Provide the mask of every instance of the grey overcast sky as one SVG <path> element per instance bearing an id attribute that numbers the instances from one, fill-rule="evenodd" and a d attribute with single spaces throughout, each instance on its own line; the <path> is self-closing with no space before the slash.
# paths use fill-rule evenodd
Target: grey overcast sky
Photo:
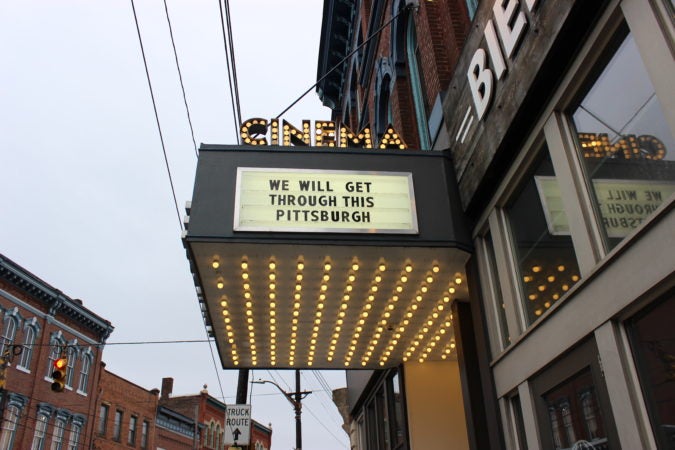
<path id="1" fill-rule="evenodd" d="M 0 252 L 69 296 L 82 299 L 86 307 L 115 325 L 103 356 L 109 370 L 145 388 L 160 387 L 162 377 L 174 377 L 174 395 L 197 394 L 205 383 L 213 396 L 221 398 L 221 388 L 227 402 L 234 402 L 237 374 L 214 365 L 208 344 L 114 345 L 126 342 L 205 339 L 205 332 L 184 251 L 149 92 L 130 0 L 0 1 Z M 322 9 L 321 0 L 242 0 L 230 2 L 242 116 L 273 118 L 315 82 Z M 231 144 L 236 143 L 217 0 L 166 0 L 197 143 Z M 191 199 L 196 159 L 182 96 L 162 0 L 136 0 L 135 4 L 181 215 L 185 201 Z M 302 389 L 315 391 L 306 400 L 303 416 L 303 447 L 327 450 L 348 448 L 347 435 L 340 429 L 340 418 L 314 371 L 302 371 Z M 294 448 L 294 418 L 291 406 L 271 385 L 253 385 L 252 416 L 262 424 L 273 424 L 273 449 Z M 302 119 L 328 119 L 330 115 L 313 92 L 283 117 L 297 124 Z M 254 371 L 251 378 L 274 379 L 287 390 L 293 390 L 293 372 Z M 344 372 L 321 372 L 332 389 L 345 386 Z"/>

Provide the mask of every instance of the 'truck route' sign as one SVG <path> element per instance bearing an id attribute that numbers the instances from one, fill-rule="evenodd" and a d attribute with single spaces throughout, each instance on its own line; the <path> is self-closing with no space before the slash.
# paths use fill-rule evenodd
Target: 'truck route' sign
<path id="1" fill-rule="evenodd" d="M 236 405 L 230 405 L 226 406 L 225 425 L 223 442 L 225 446 L 235 445 L 248 445 L 250 440 L 251 428 L 251 405 Z"/>
<path id="2" fill-rule="evenodd" d="M 354 233 L 391 233 L 418 234 L 418 227 L 412 178 L 412 173 L 388 172 L 371 172 L 239 167 L 237 173 L 234 224 L 234 231 L 331 232 Z"/>

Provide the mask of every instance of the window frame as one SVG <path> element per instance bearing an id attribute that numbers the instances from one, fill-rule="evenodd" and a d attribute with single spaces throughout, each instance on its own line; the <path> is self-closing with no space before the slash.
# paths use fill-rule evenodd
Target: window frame
<path id="1" fill-rule="evenodd" d="M 112 440 L 117 442 L 121 442 L 122 426 L 123 418 L 124 414 L 122 410 L 116 409 L 113 423 L 113 427 Z"/>
<path id="2" fill-rule="evenodd" d="M 25 322 L 24 325 L 23 341 L 21 355 L 17 367 L 22 369 L 29 373 L 33 354 L 33 348 L 39 334 L 40 328 L 35 318 Z"/>

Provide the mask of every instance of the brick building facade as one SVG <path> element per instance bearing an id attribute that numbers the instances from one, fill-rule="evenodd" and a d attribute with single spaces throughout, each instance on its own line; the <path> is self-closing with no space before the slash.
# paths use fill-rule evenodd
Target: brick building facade
<path id="1" fill-rule="evenodd" d="M 149 449 L 155 449 L 155 419 L 158 405 L 159 391 L 155 389 L 149 391 L 121 377 L 103 369 L 98 390 L 98 407 L 92 448 L 98 450 L 111 450 L 124 448 Z"/>
<path id="2" fill-rule="evenodd" d="M 318 83 L 317 91 L 324 104 L 332 109 L 332 120 L 344 123 L 356 132 L 370 123 L 374 133 L 381 137 L 388 124 L 392 124 L 410 148 L 430 150 L 441 127 L 441 106 L 469 27 L 466 2 L 459 0 L 447 0 L 428 2 L 411 2 L 403 0 L 371 0 L 359 2 L 324 2 L 324 17 L 318 73 L 318 78 L 327 77 Z M 333 67 L 353 52 L 350 57 L 333 72 Z"/>
<path id="3" fill-rule="evenodd" d="M 114 328 L 110 323 L 84 307 L 82 301 L 67 296 L 4 256 L 0 254 L 0 355 L 4 355 L 6 364 L 0 366 L 0 450 L 29 449 L 77 450 L 151 449 L 166 450 L 223 449 L 222 439 L 225 411 L 225 404 L 208 395 L 205 389 L 199 395 L 169 398 L 173 380 L 169 378 L 163 380 L 162 400 L 158 389 L 148 390 L 107 370 L 102 360 L 103 347 Z M 53 362 L 60 357 L 67 358 L 65 389 L 61 392 L 52 391 Z M 253 432 L 259 449 L 271 449 L 271 429 L 256 423 Z"/>
<path id="4" fill-rule="evenodd" d="M 45 448 L 48 444 L 52 448 L 82 448 L 83 443 L 90 442 L 93 431 L 97 388 L 101 374 L 102 346 L 114 328 L 110 323 L 85 308 L 80 300 L 70 298 L 0 254 L 0 317 L 2 321 L 2 335 L 0 339 L 0 354 L 4 354 L 9 360 L 4 372 L 5 384 L 1 393 L 2 427 L 0 434 L 0 448 Z M 64 392 L 52 392 L 52 362 L 63 355 L 68 359 Z"/>

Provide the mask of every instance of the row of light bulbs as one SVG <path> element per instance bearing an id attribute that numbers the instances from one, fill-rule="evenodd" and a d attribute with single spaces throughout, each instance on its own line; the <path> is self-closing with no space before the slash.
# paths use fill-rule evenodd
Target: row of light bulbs
<path id="1" fill-rule="evenodd" d="M 382 336 L 383 331 L 397 307 L 400 296 L 406 285 L 413 268 L 408 262 L 401 273 L 393 294 L 383 310 L 361 358 L 361 365 L 365 366 L 372 357 Z M 409 305 L 389 342 L 382 348 L 379 360 L 380 365 L 384 366 L 389 358 L 400 344 L 400 339 L 414 316 L 436 274 L 440 272 L 439 265 L 435 263 L 417 290 L 415 301 Z M 367 300 L 362 308 L 344 359 L 344 366 L 349 367 L 353 360 L 368 317 L 372 312 L 372 308 L 386 267 L 385 263 L 379 263 L 369 289 Z M 342 299 L 336 317 L 326 359 L 331 363 L 335 357 L 353 287 L 360 268 L 359 263 L 354 259 L 349 272 Z M 324 264 L 320 290 L 315 308 L 307 355 L 307 365 L 314 365 L 318 335 L 323 318 L 328 283 L 332 266 L 327 260 Z M 244 259 L 241 263 L 241 274 L 245 305 L 246 325 L 248 332 L 251 362 L 254 366 L 258 364 L 258 356 L 248 262 Z M 296 282 L 293 298 L 288 364 L 292 367 L 296 363 L 299 315 L 301 306 L 304 263 L 300 258 L 296 267 Z M 269 359 L 272 366 L 277 365 L 277 350 L 276 263 L 270 259 L 268 276 L 269 280 L 269 320 L 270 326 Z M 446 294 L 438 301 L 406 350 L 404 361 L 413 355 L 450 300 L 450 296 Z M 231 355 L 234 366 L 239 364 L 239 355 L 227 303 L 227 299 L 223 296 L 221 303 L 228 341 L 231 345 Z M 452 321 L 446 317 L 438 332 L 423 346 L 420 361 L 425 360 L 447 332 Z M 454 341 L 449 341 L 442 353 L 443 359 L 454 347 Z M 219 259 L 213 259 L 212 266 L 216 271 L 220 268 Z M 215 284 L 220 289 L 224 288 L 224 280 L 220 277 Z M 456 274 L 454 283 L 458 285 L 462 282 L 461 275 Z M 448 289 L 448 294 L 455 293 L 455 286 L 451 283 Z"/>

